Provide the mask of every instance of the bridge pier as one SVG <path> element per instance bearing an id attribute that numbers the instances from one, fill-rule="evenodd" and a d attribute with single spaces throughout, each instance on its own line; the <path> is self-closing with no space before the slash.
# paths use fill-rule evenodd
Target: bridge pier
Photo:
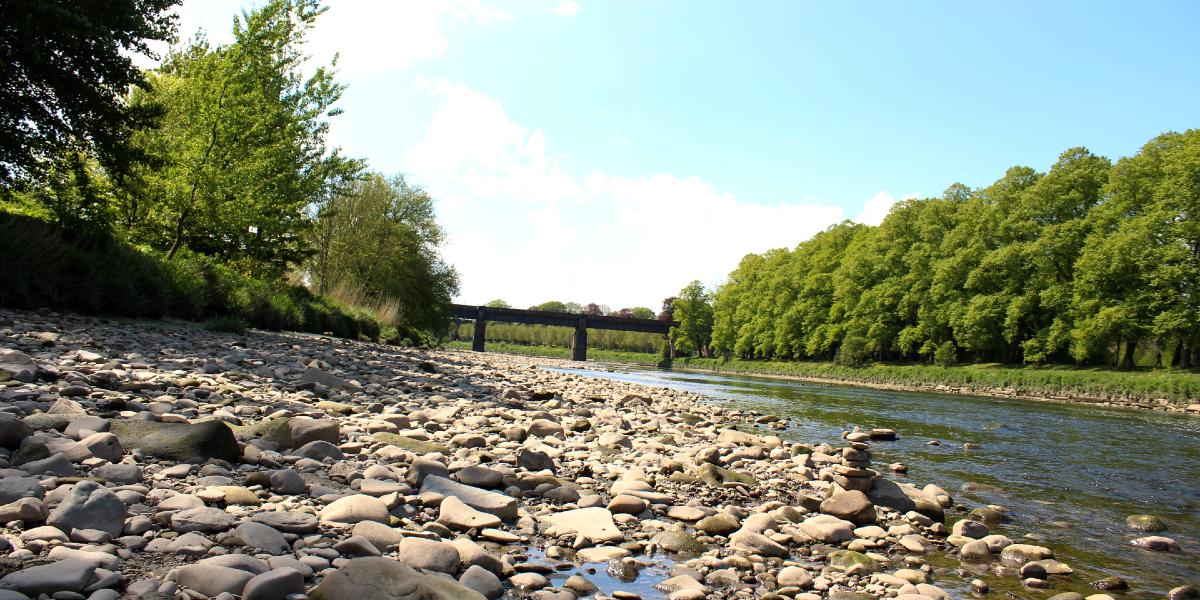
<path id="1" fill-rule="evenodd" d="M 574 361 L 586 361 L 587 343 L 587 334 L 586 319 L 580 319 L 576 325 L 574 335 L 572 341 L 572 355 L 571 359 Z"/>
<path id="2" fill-rule="evenodd" d="M 475 319 L 474 326 L 474 331 L 472 341 L 472 350 L 476 352 L 485 352 L 486 322 L 481 310 L 481 314 Z"/>

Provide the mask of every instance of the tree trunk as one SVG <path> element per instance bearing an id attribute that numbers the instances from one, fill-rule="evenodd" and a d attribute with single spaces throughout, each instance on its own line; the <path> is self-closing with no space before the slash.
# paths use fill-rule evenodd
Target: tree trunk
<path id="1" fill-rule="evenodd" d="M 1122 369 L 1128 370 L 1134 368 L 1134 352 L 1136 348 L 1136 339 L 1128 339 L 1126 343 L 1122 358 L 1119 366 Z"/>
<path id="2" fill-rule="evenodd" d="M 1183 351 L 1183 343 L 1181 339 L 1177 341 L 1172 354 L 1171 367 L 1173 368 L 1181 366 L 1184 360 L 1182 355 Z"/>

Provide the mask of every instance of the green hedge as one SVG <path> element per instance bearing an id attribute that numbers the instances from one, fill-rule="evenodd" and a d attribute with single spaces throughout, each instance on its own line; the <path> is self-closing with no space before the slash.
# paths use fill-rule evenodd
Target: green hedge
<path id="1" fill-rule="evenodd" d="M 303 287 L 254 279 L 231 269 L 209 257 L 183 250 L 170 261 L 155 253 L 108 238 L 64 235 L 49 223 L 27 216 L 0 212 L 0 306 L 29 309 L 50 308 L 95 314 L 156 318 L 170 316 L 194 320 L 218 319 L 240 321 L 248 326 L 266 329 L 329 333 L 346 338 L 379 338 L 381 325 L 372 315 L 342 307 L 315 295 Z"/>

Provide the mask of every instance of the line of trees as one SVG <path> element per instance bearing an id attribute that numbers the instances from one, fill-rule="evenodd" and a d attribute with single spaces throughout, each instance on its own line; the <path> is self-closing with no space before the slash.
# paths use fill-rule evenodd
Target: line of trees
<path id="1" fill-rule="evenodd" d="M 690 336 L 702 347 L 707 333 L 715 355 L 753 359 L 832 359 L 855 365 L 869 359 L 984 362 L 1113 364 L 1130 369 L 1139 356 L 1146 365 L 1192 367 L 1200 358 L 1200 129 L 1156 136 L 1135 155 L 1114 163 L 1083 148 L 1068 149 L 1047 173 L 1015 166 L 991 186 L 973 190 L 956 183 L 940 197 L 899 202 L 879 227 L 843 222 L 794 247 L 747 255 L 711 297 L 711 330 L 703 324 L 704 289 L 692 290 L 692 314 L 700 317 Z"/>
<path id="2" fill-rule="evenodd" d="M 491 322 L 486 327 L 486 341 L 508 343 L 520 345 L 571 347 L 574 332 L 573 328 L 554 326 Z M 662 335 L 648 333 L 590 329 L 588 336 L 588 346 L 594 348 L 630 352 L 656 353 L 661 351 Z M 594 303 L 584 304 L 552 300 L 528 307 L 528 310 L 633 318 L 652 319 L 658 318 L 649 307 L 635 307 L 612 310 L 605 305 Z M 462 323 L 453 328 L 452 339 L 471 340 L 474 334 L 473 323 Z M 513 308 L 511 304 L 501 299 L 495 299 L 484 305 L 493 308 Z"/>
<path id="3" fill-rule="evenodd" d="M 213 45 L 202 35 L 173 47 L 155 70 L 139 70 L 128 57 L 131 52 L 148 53 L 148 41 L 174 41 L 174 0 L 149 0 L 96 4 L 48 0 L 41 2 L 0 4 L 0 134 L 0 210 L 51 222 L 68 239 L 108 240 L 137 247 L 171 265 L 199 258 L 239 275 L 279 287 L 299 284 L 347 303 L 364 305 L 404 328 L 442 332 L 449 321 L 448 301 L 458 290 L 458 275 L 437 253 L 444 239 L 429 195 L 403 178 L 370 172 L 364 160 L 347 157 L 325 140 L 344 88 L 335 78 L 335 64 L 313 66 L 303 51 L 304 38 L 324 11 L 318 0 L 272 0 L 233 19 L 233 42 Z"/>

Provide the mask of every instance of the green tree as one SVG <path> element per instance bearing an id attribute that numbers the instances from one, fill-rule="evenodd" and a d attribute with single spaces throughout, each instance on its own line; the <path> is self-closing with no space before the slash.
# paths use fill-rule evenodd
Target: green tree
<path id="1" fill-rule="evenodd" d="M 709 347 L 711 342 L 713 326 L 713 312 L 711 296 L 699 281 L 693 281 L 683 288 L 672 304 L 674 320 L 679 321 L 679 325 L 671 329 L 671 339 L 675 342 L 676 350 L 687 353 L 695 352 L 704 357 L 709 356 Z"/>
<path id="2" fill-rule="evenodd" d="M 151 54 L 147 42 L 174 39 L 174 14 L 169 10 L 181 0 L 118 0 L 107 2 L 82 2 L 71 0 L 40 0 L 32 2 L 0 1 L 0 105 L 0 184 L 10 184 L 21 178 L 37 179 L 59 156 L 94 151 L 111 166 L 120 166 L 126 152 L 127 130 L 143 116 L 122 102 L 130 87 L 143 84 L 142 72 L 132 63 L 131 53 Z"/>
<path id="3" fill-rule="evenodd" d="M 312 222 L 307 207 L 330 196 L 362 166 L 326 146 L 328 119 L 341 111 L 333 107 L 343 91 L 328 67 L 318 67 L 305 77 L 306 57 L 301 51 L 305 36 L 323 10 L 316 0 L 274 0 L 234 21 L 234 42 L 213 48 L 202 37 L 171 53 L 160 69 L 149 78 L 149 90 L 132 94 L 133 106 L 161 106 L 164 112 L 160 127 L 135 134 L 134 143 L 161 162 L 158 167 L 144 171 L 145 193 L 128 200 L 138 205 L 123 207 L 134 239 L 161 247 L 171 259 L 183 246 L 218 257 L 256 275 L 276 276 L 308 254 L 304 235 Z"/>
<path id="4" fill-rule="evenodd" d="M 432 218 L 434 201 L 422 188 L 412 186 L 401 176 L 388 178 L 372 173 L 351 182 L 339 193 L 320 206 L 310 242 L 317 250 L 307 264 L 311 280 L 319 292 L 364 297 L 369 305 L 394 307 L 397 323 L 430 331 L 442 331 L 449 320 L 449 303 L 458 290 L 458 277 L 453 268 L 445 264 L 437 251 L 445 234 Z"/>
<path id="5" fill-rule="evenodd" d="M 486 307 L 491 308 L 502 308 L 507 309 L 512 307 L 510 304 L 502 299 L 494 299 L 485 304 Z"/>

